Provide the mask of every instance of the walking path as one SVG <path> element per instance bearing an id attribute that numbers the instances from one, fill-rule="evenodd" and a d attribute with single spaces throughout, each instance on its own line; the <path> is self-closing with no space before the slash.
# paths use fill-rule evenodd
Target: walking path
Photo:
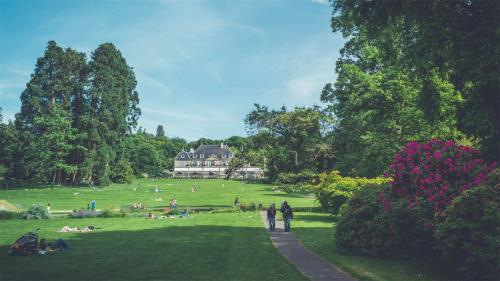
<path id="1" fill-rule="evenodd" d="M 276 221 L 276 232 L 269 232 L 266 211 L 261 211 L 260 213 L 265 226 L 271 238 L 273 244 L 283 256 L 307 277 L 311 280 L 316 281 L 355 281 L 350 277 L 336 268 L 330 263 L 324 260 L 320 257 L 303 246 L 293 233 L 289 232 L 284 232 L 284 226 L 283 221 Z"/>

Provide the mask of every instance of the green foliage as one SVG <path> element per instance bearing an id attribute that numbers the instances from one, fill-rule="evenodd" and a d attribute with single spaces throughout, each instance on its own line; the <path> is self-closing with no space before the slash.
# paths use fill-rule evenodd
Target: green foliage
<path id="1" fill-rule="evenodd" d="M 248 204 L 241 202 L 240 202 L 238 206 L 240 211 L 245 211 L 243 212 L 250 211 L 256 211 L 257 209 L 257 205 L 253 202 L 248 203 Z"/>
<path id="2" fill-rule="evenodd" d="M 313 171 L 309 170 L 305 170 L 298 173 L 280 173 L 277 178 L 275 182 L 277 186 L 276 190 L 281 190 L 288 193 L 297 192 L 305 192 L 310 190 L 312 185 L 318 184 L 320 178 L 319 174 Z"/>
<path id="3" fill-rule="evenodd" d="M 405 200 L 393 201 L 391 205 L 384 205 L 383 196 L 388 196 L 389 192 L 389 188 L 387 184 L 365 186 L 355 192 L 351 199 L 350 198 L 342 211 L 342 215 L 336 226 L 335 237 L 335 242 L 338 248 L 354 253 L 376 257 L 413 257 L 416 255 L 422 255 L 431 249 L 433 244 L 431 236 L 426 233 L 420 233 L 416 226 L 416 216 L 409 211 Z"/>
<path id="4" fill-rule="evenodd" d="M 23 218 L 28 219 L 46 219 L 50 218 L 50 215 L 46 207 L 42 205 L 38 204 L 34 204 L 23 214 Z"/>
<path id="5" fill-rule="evenodd" d="M 88 218 L 94 218 L 99 216 L 99 213 L 97 212 L 83 210 L 79 210 L 79 211 L 74 210 L 73 212 L 68 215 L 71 218 L 77 218 L 81 219 Z"/>
<path id="6" fill-rule="evenodd" d="M 123 212 L 118 212 L 108 209 L 104 209 L 99 215 L 99 217 L 106 218 L 113 218 L 120 217 L 124 217 L 127 215 Z"/>
<path id="7" fill-rule="evenodd" d="M 165 215 L 170 216 L 176 216 L 180 215 L 180 211 L 176 208 L 174 209 L 170 209 L 167 213 L 166 211 Z"/>
<path id="8" fill-rule="evenodd" d="M 124 142 L 124 152 L 125 156 L 131 164 L 135 175 L 140 176 L 145 173 L 153 177 L 158 177 L 164 168 L 164 161 L 163 156 L 159 150 L 155 146 L 155 140 L 143 134 L 134 134 L 126 138 Z"/>
<path id="9" fill-rule="evenodd" d="M 18 219 L 23 217 L 23 214 L 19 212 L 15 212 L 6 210 L 0 210 L 0 220 L 5 220 Z"/>
<path id="10" fill-rule="evenodd" d="M 118 183 L 132 183 L 132 182 L 134 178 L 134 172 L 130 163 L 127 159 L 123 158 L 122 158 L 112 167 L 111 172 L 111 178 L 113 182 Z"/>
<path id="11" fill-rule="evenodd" d="M 156 134 L 156 138 L 160 138 L 165 137 L 165 133 L 164 128 L 162 125 L 158 125 L 157 127 Z"/>
<path id="12" fill-rule="evenodd" d="M 356 92 L 352 91 L 357 87 L 361 95 L 370 92 L 373 84 L 361 82 L 367 78 L 386 73 L 392 69 L 399 69 L 400 77 L 406 76 L 407 80 L 387 77 L 381 82 L 389 87 L 381 87 L 375 95 L 382 99 L 393 85 L 400 89 L 401 95 L 410 98 L 410 102 L 394 102 L 394 108 L 408 108 L 410 113 L 415 108 L 425 114 L 421 117 L 413 120 L 417 123 L 409 129 L 414 129 L 416 134 L 429 132 L 418 125 L 424 121 L 434 127 L 432 137 L 440 137 L 439 127 L 446 130 L 442 133 L 447 134 L 459 129 L 470 137 L 479 139 L 485 156 L 492 160 L 500 160 L 500 101 L 497 97 L 500 83 L 500 74 L 498 44 L 498 15 L 500 8 L 497 1 L 470 1 L 466 0 L 452 1 L 425 0 L 419 1 L 385 1 L 339 0 L 333 2 L 332 27 L 334 32 L 339 31 L 349 40 L 341 52 L 342 56 L 337 65 L 338 81 L 345 81 L 337 86 L 335 91 L 344 92 L 345 85 L 354 96 L 346 98 L 354 102 L 357 98 Z M 363 69 L 361 75 L 348 75 L 347 79 L 342 78 L 345 72 L 344 65 L 361 65 Z M 379 51 L 378 60 L 371 59 L 377 56 L 376 52 L 366 51 L 362 57 L 355 53 L 362 48 L 366 45 L 373 46 Z M 402 125 L 403 133 L 399 137 L 405 138 L 405 125 L 399 117 L 393 121 Z M 374 100 L 374 108 L 383 105 L 383 100 Z M 364 108 L 368 116 L 371 108 Z M 344 103 L 344 99 L 338 98 L 339 104 Z M 363 116 L 361 112 L 352 117 Z M 410 88 L 399 88 L 407 84 Z M 442 122 L 447 119 L 452 123 Z M 431 139 L 427 137 L 414 139 Z"/>
<path id="13" fill-rule="evenodd" d="M 496 174 L 490 174 L 490 180 L 486 183 L 480 186 L 466 191 L 460 196 L 454 199 L 453 203 L 445 210 L 446 219 L 437 225 L 435 236 L 438 241 L 439 248 L 442 252 L 444 257 L 452 267 L 457 268 L 467 276 L 477 279 L 481 279 L 488 275 L 492 277 L 500 275 L 500 170 L 497 169 Z"/>
<path id="14" fill-rule="evenodd" d="M 288 185 L 303 184 L 307 185 L 308 184 L 315 184 L 319 183 L 320 178 L 319 174 L 313 171 L 309 170 L 303 170 L 303 171 L 296 173 L 280 173 L 277 178 L 278 179 L 274 182 L 277 184 Z"/>
<path id="15" fill-rule="evenodd" d="M 305 169 L 309 169 L 315 171 L 323 171 L 331 169 L 333 165 L 333 146 L 331 140 L 331 134 L 332 120 L 330 116 L 325 114 L 319 107 L 314 107 L 308 108 L 302 107 L 298 107 L 291 111 L 289 111 L 284 107 L 278 110 L 269 110 L 268 107 L 255 104 L 255 109 L 246 116 L 245 121 L 248 131 L 251 136 L 255 151 L 260 151 L 267 169 L 266 173 L 270 180 L 275 181 L 280 173 L 296 173 Z"/>
<path id="16" fill-rule="evenodd" d="M 63 49 L 53 41 L 49 41 L 46 51 L 37 61 L 34 72 L 21 96 L 21 111 L 16 115 L 15 128 L 0 129 L 5 155 L 1 161 L 7 164 L 9 171 L 6 176 L 10 180 L 32 181 L 36 183 L 93 183 L 105 185 L 110 183 L 111 169 L 122 158 L 120 149 L 123 138 L 136 124 L 140 111 L 137 106 L 138 98 L 134 73 L 120 53 L 112 44 L 107 43 L 100 46 L 92 53 L 91 61 L 87 63 L 86 55 L 69 48 Z"/>
<path id="17" fill-rule="evenodd" d="M 386 46 L 378 46 L 361 35 L 351 38 L 342 51 L 336 67 L 338 77 L 334 85 L 328 84 L 323 91 L 320 99 L 327 104 L 327 109 L 337 117 L 338 129 L 335 133 L 339 152 L 336 166 L 343 174 L 373 177 L 382 174 L 391 161 L 391 157 L 408 141 L 433 138 L 458 139 L 464 137 L 457 129 L 457 106 L 461 104 L 462 97 L 448 81 L 434 72 L 428 80 L 418 79 L 412 77 L 408 67 L 396 59 L 399 48 L 397 34 L 383 34 Z M 419 91 L 426 87 L 433 90 L 432 98 L 438 95 L 442 98 L 431 106 L 429 100 L 424 100 Z M 431 119 L 428 110 L 432 110 L 434 115 Z M 427 103 L 427 107 L 422 107 L 420 103 Z"/>
<path id="18" fill-rule="evenodd" d="M 380 177 L 375 178 L 345 177 L 341 176 L 338 171 L 333 171 L 330 173 L 320 175 L 320 180 L 319 184 L 312 187 L 312 190 L 315 192 L 316 198 L 319 201 L 323 208 L 331 211 L 336 214 L 340 207 L 350 198 L 351 198 L 354 191 L 364 188 L 370 188 L 371 186 L 383 184 L 389 182 L 389 179 Z"/>

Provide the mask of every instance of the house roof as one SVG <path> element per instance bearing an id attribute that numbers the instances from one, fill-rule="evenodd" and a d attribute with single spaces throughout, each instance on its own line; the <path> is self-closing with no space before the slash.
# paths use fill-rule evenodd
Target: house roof
<path id="1" fill-rule="evenodd" d="M 201 159 L 216 158 L 222 159 L 227 158 L 232 158 L 232 153 L 227 145 L 201 145 L 193 152 L 187 152 L 183 150 L 176 156 L 176 160 L 183 161 L 196 159 L 199 160 Z"/>

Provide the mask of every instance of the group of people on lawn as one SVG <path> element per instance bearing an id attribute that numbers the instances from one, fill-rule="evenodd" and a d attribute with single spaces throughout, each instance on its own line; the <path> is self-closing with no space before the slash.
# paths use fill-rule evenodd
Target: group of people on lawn
<path id="1" fill-rule="evenodd" d="M 280 210 L 283 216 L 283 217 L 285 232 L 290 232 L 291 230 L 291 221 L 293 218 L 293 212 L 291 207 L 287 202 L 285 200 L 281 206 Z M 276 211 L 275 204 L 271 204 L 271 205 L 267 210 L 267 219 L 269 223 L 269 230 L 271 231 L 275 231 L 275 225 Z"/>

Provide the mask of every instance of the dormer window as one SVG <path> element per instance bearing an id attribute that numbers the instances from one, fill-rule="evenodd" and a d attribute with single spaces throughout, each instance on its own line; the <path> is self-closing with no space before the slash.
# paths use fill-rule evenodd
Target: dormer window
<path id="1" fill-rule="evenodd" d="M 200 154 L 200 158 L 204 158 L 204 154 Z"/>
<path id="2" fill-rule="evenodd" d="M 183 155 L 179 156 L 183 159 L 186 157 Z"/>
<path id="3" fill-rule="evenodd" d="M 196 158 L 197 158 L 198 155 L 194 154 L 193 157 Z"/>
<path id="4" fill-rule="evenodd" d="M 224 154 L 222 154 L 222 158 L 226 158 L 226 155 Z"/>

